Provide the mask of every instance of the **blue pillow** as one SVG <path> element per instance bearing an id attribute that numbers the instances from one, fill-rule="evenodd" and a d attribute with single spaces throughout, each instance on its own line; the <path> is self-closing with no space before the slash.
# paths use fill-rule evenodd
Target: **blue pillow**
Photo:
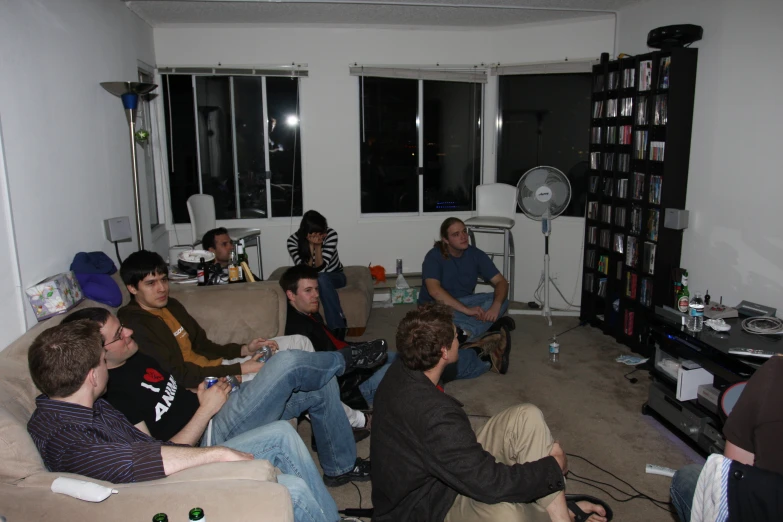
<path id="1" fill-rule="evenodd" d="M 86 297 L 95 301 L 115 307 L 119 307 L 122 303 L 122 294 L 120 288 L 111 276 L 104 274 L 90 274 L 76 273 L 75 275 L 82 289 L 83 293 Z"/>

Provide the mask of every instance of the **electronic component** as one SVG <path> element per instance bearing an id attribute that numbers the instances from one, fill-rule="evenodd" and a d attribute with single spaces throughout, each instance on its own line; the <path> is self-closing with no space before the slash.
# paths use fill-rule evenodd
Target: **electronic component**
<path id="1" fill-rule="evenodd" d="M 776 309 L 763 305 L 745 300 L 743 300 L 737 307 L 738 313 L 741 315 L 751 317 L 767 316 L 774 317 L 776 313 Z"/>
<path id="2" fill-rule="evenodd" d="M 106 239 L 112 242 L 131 240 L 131 231 L 129 217 L 125 216 L 123 217 L 117 217 L 104 220 L 104 226 Z"/>
<path id="3" fill-rule="evenodd" d="M 762 358 L 769 358 L 775 355 L 777 353 L 773 352 L 764 350 L 759 350 L 747 348 L 736 348 L 728 350 L 730 354 Z"/>

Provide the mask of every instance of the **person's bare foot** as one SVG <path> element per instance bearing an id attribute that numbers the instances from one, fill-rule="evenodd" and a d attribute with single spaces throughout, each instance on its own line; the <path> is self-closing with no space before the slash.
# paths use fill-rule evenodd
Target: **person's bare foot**
<path id="1" fill-rule="evenodd" d="M 589 516 L 586 522 L 606 522 L 607 518 L 605 516 L 606 512 L 603 506 L 585 501 L 578 501 L 576 503 L 579 508 L 586 513 L 594 513 Z M 569 514 L 572 522 L 575 522 L 575 515 L 569 509 Z"/>

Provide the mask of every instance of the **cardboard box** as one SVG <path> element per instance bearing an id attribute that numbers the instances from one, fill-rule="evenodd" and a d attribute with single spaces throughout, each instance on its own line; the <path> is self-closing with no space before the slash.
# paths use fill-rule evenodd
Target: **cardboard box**
<path id="1" fill-rule="evenodd" d="M 71 271 L 48 278 L 27 289 L 26 293 L 38 321 L 46 319 L 55 315 L 64 313 L 71 309 L 84 299 L 81 287 Z"/>
<path id="2" fill-rule="evenodd" d="M 416 303 L 418 299 L 419 293 L 419 288 L 411 288 L 403 289 L 391 288 L 391 298 L 393 304 L 409 304 Z"/>

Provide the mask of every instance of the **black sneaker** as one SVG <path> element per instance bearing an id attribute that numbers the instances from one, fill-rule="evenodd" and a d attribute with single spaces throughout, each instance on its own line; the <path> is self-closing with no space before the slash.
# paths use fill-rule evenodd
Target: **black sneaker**
<path id="1" fill-rule="evenodd" d="M 516 326 L 513 318 L 507 315 L 500 318 L 491 325 L 488 331 L 499 331 L 504 325 L 509 332 L 514 331 Z"/>
<path id="2" fill-rule="evenodd" d="M 346 359 L 346 370 L 353 369 L 371 369 L 381 365 L 385 362 L 388 346 L 384 339 L 376 339 L 378 340 L 354 344 L 340 351 L 350 351 L 345 353 Z"/>
<path id="3" fill-rule="evenodd" d="M 369 459 L 365 460 L 366 459 L 357 458 L 353 469 L 348 472 L 338 476 L 329 476 L 324 474 L 323 478 L 324 482 L 327 487 L 336 487 L 341 486 L 350 482 L 362 482 L 370 480 L 370 476 L 371 464 Z"/>

